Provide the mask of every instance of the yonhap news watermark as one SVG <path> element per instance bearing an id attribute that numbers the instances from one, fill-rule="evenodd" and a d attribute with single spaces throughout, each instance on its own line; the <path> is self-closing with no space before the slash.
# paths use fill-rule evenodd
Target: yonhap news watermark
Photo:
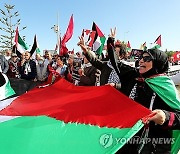
<path id="1" fill-rule="evenodd" d="M 99 140 L 100 144 L 105 148 L 107 148 L 111 146 L 111 145 L 120 144 L 146 144 L 150 143 L 155 144 L 173 144 L 175 142 L 175 138 L 147 138 L 149 137 L 145 138 L 142 138 L 138 136 L 135 136 L 130 139 L 123 137 L 121 138 L 115 137 L 114 138 L 112 134 L 107 134 L 109 133 L 101 135 L 100 139 Z"/>
<path id="2" fill-rule="evenodd" d="M 134 136 L 134 137 L 128 140 L 127 138 L 115 138 L 116 143 L 119 144 L 117 143 L 122 143 L 126 142 L 128 144 L 146 144 L 150 143 L 155 144 L 173 144 L 175 142 L 175 138 L 147 138 L 149 137 L 145 138 L 141 138 L 138 136 Z"/>

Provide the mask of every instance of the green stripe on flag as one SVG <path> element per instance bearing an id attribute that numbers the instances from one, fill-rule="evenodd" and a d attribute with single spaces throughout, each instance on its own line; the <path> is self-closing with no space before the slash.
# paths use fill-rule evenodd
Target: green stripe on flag
<path id="1" fill-rule="evenodd" d="M 18 42 L 26 51 L 28 48 L 27 44 L 23 41 L 21 37 L 18 35 Z"/>
<path id="2" fill-rule="evenodd" d="M 0 100 L 6 99 L 6 98 L 15 94 L 15 92 L 12 88 L 9 81 L 8 77 L 4 74 L 2 74 L 5 80 L 6 81 L 4 85 L 0 87 Z"/>
<path id="3" fill-rule="evenodd" d="M 9 79 L 5 87 L 5 98 L 6 98 L 15 94 L 15 92 L 12 88 L 10 84 Z"/>
<path id="4" fill-rule="evenodd" d="M 41 56 L 41 52 L 39 48 L 36 48 L 36 54 L 40 54 Z"/>
<path id="5" fill-rule="evenodd" d="M 0 134 L 1 138 L 0 143 L 0 147 L 1 153 L 14 154 L 53 154 L 64 153 L 62 154 L 71 153 L 86 153 L 84 154 L 93 153 L 99 153 L 97 154 L 106 153 L 111 153 L 115 152 L 124 145 L 126 141 L 130 138 L 144 126 L 141 121 L 137 122 L 132 128 L 125 128 L 121 129 L 117 128 L 109 128 L 105 127 L 101 128 L 97 126 L 81 124 L 73 123 L 65 123 L 61 121 L 51 118 L 44 116 L 32 116 L 30 117 L 20 117 L 15 119 L 0 123 Z M 124 138 L 122 141 L 117 143 L 117 139 L 121 139 Z"/>
<path id="6" fill-rule="evenodd" d="M 97 54 L 100 55 L 101 55 L 103 50 L 106 38 L 104 37 L 100 37 L 100 42 L 101 42 L 100 46 L 96 51 Z"/>

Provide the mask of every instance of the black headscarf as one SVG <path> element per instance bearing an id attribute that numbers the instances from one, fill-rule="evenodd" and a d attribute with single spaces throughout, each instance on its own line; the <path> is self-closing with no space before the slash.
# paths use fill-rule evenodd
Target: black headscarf
<path id="1" fill-rule="evenodd" d="M 142 74 L 140 74 L 144 77 L 148 77 L 153 75 L 165 73 L 168 69 L 168 57 L 166 53 L 160 50 L 156 49 L 148 49 L 148 50 L 143 52 L 142 54 L 147 53 L 151 56 L 153 60 L 152 59 L 153 64 L 152 68 L 148 71 Z"/>

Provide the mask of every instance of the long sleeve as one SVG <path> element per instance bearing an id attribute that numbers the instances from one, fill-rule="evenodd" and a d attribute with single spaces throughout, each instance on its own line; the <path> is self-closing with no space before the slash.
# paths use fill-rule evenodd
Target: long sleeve
<path id="1" fill-rule="evenodd" d="M 96 68 L 100 70 L 102 70 L 104 65 L 106 65 L 106 62 L 101 61 L 96 58 L 93 54 L 92 51 L 88 50 L 90 51 L 87 51 L 87 53 L 85 55 L 89 62 Z"/>
<path id="2" fill-rule="evenodd" d="M 164 124 L 162 125 L 171 129 L 176 129 L 180 130 L 180 111 L 170 111 L 172 112 L 164 110 L 163 110 L 166 116 L 166 120 Z"/>
<path id="3" fill-rule="evenodd" d="M 9 66 L 8 61 L 4 58 L 6 57 L 3 57 L 4 65 L 3 73 L 6 74 L 9 68 Z"/>
<path id="4" fill-rule="evenodd" d="M 20 70 L 21 77 L 22 79 L 31 80 L 35 79 L 35 78 L 37 74 L 36 67 L 36 63 L 34 61 L 30 61 L 29 64 L 31 69 L 30 73 L 29 71 L 27 75 L 26 73 L 25 75 L 24 70 L 25 69 L 23 65 L 22 67 L 21 65 Z"/>
<path id="5" fill-rule="evenodd" d="M 85 75 L 83 75 L 80 77 L 80 81 L 79 85 L 83 85 L 94 86 L 95 85 L 96 77 L 95 72 L 96 74 L 96 68 L 92 66 L 93 67 L 87 68 L 87 73 L 85 70 L 84 74 L 85 72 Z"/>

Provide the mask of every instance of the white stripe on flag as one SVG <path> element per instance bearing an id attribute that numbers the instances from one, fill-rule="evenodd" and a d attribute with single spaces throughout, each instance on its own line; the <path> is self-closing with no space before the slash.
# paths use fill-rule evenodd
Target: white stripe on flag
<path id="1" fill-rule="evenodd" d="M 0 101 L 0 110 L 4 109 L 5 108 L 12 103 L 12 101 L 16 99 L 18 97 L 12 97 L 14 98 L 10 98 L 5 100 Z"/>
<path id="2" fill-rule="evenodd" d="M 13 100 L 14 100 L 18 97 L 12 97 L 14 98 L 5 99 L 7 100 L 0 101 L 0 110 L 4 109 L 5 108 L 13 102 Z M 8 116 L 0 115 L 0 123 L 3 122 L 16 118 L 21 117 L 19 116 Z"/>
<path id="3" fill-rule="evenodd" d="M 21 116 L 0 116 L 0 123 L 14 119 L 19 117 Z"/>
<path id="4" fill-rule="evenodd" d="M 25 50 L 18 42 L 17 47 L 17 49 L 21 54 L 25 52 Z"/>
<path id="5" fill-rule="evenodd" d="M 97 51 L 97 50 L 101 45 L 100 37 L 97 37 L 97 38 L 93 45 L 93 51 Z"/>

